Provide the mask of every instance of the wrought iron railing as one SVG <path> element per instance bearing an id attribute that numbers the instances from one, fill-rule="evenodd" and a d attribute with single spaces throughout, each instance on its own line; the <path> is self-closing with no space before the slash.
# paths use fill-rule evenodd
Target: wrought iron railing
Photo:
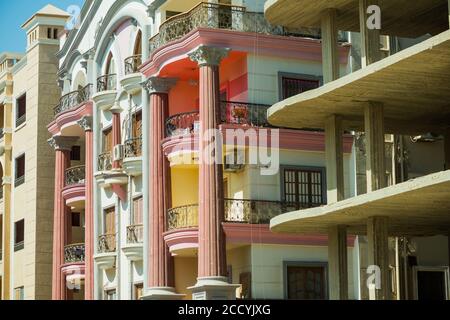
<path id="1" fill-rule="evenodd" d="M 60 114 L 73 109 L 81 104 L 90 100 L 92 96 L 92 91 L 93 87 L 92 84 L 88 84 L 88 85 L 78 91 L 74 91 L 67 94 L 60 98 L 59 104 L 54 109 L 54 115 L 56 116 Z"/>
<path id="2" fill-rule="evenodd" d="M 116 251 L 116 234 L 107 234 L 99 236 L 98 243 L 98 253 L 112 253 Z"/>
<path id="3" fill-rule="evenodd" d="M 144 229 L 143 225 L 132 225 L 127 227 L 127 243 L 130 244 L 134 244 L 143 243 L 144 233 Z"/>
<path id="4" fill-rule="evenodd" d="M 130 158 L 141 157 L 142 155 L 142 138 L 133 138 L 133 139 L 126 140 L 124 145 L 125 151 L 125 158 Z"/>
<path id="5" fill-rule="evenodd" d="M 110 152 L 104 152 L 98 156 L 98 170 L 102 172 L 103 171 L 107 171 L 112 170 L 112 153 Z"/>
<path id="6" fill-rule="evenodd" d="M 26 122 L 26 114 L 23 115 L 16 119 L 16 127 L 18 127 Z"/>
<path id="7" fill-rule="evenodd" d="M 85 260 L 85 244 L 73 244 L 71 245 L 65 246 L 64 251 L 64 257 L 65 263 L 75 263 L 84 262 Z"/>
<path id="8" fill-rule="evenodd" d="M 151 52 L 168 43 L 179 39 L 186 35 L 193 30 L 199 28 L 206 28 L 223 29 L 264 34 L 291 36 L 299 36 L 320 38 L 320 31 L 316 29 L 302 28 L 302 29 L 286 31 L 283 27 L 277 26 L 273 26 L 264 18 L 264 13 L 252 12 L 248 12 L 245 7 L 203 2 L 184 13 L 176 15 L 162 23 L 159 30 L 159 33 L 150 39 L 150 48 Z"/>
<path id="9" fill-rule="evenodd" d="M 142 62 L 142 55 L 140 54 L 138 55 L 134 55 L 127 58 L 126 58 L 124 62 L 125 66 L 125 75 L 127 75 L 140 72 L 139 71 L 138 69 Z"/>
<path id="10" fill-rule="evenodd" d="M 199 131 L 199 112 L 187 112 L 185 113 L 177 114 L 168 118 L 166 121 L 166 133 L 169 137 L 173 136 L 184 135 L 194 133 Z"/>
<path id="11" fill-rule="evenodd" d="M 194 205 L 189 205 L 173 208 L 168 210 L 167 223 L 168 230 L 173 230 L 187 228 L 198 227 L 198 204 L 192 204 Z"/>
<path id="12" fill-rule="evenodd" d="M 68 186 L 80 184 L 84 184 L 86 176 L 85 167 L 83 164 L 82 166 L 78 166 L 70 168 L 65 171 L 65 186 Z"/>
<path id="13" fill-rule="evenodd" d="M 107 74 L 97 78 L 97 92 L 101 92 L 105 91 L 116 90 L 117 84 L 117 75 L 115 74 Z"/>

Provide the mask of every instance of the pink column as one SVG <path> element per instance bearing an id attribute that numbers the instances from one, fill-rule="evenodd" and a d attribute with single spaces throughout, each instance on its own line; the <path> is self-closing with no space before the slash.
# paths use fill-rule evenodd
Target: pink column
<path id="1" fill-rule="evenodd" d="M 48 141 L 51 146 L 55 148 L 56 152 L 55 161 L 55 176 L 54 211 L 53 240 L 53 262 L 52 285 L 52 300 L 61 300 L 65 298 L 66 287 L 64 278 L 61 269 L 64 264 L 64 249 L 67 239 L 67 226 L 68 216 L 70 212 L 69 208 L 65 204 L 62 194 L 62 190 L 65 185 L 65 171 L 70 165 L 70 153 L 72 144 L 78 139 L 76 138 L 63 137 L 57 136 Z"/>
<path id="2" fill-rule="evenodd" d="M 78 123 L 85 132 L 85 192 L 86 196 L 85 207 L 85 300 L 94 300 L 94 263 L 93 259 L 95 242 L 94 241 L 94 221 L 93 198 L 94 176 L 94 170 L 93 165 L 94 161 L 93 156 L 93 144 L 92 117 L 88 116 L 84 116 Z"/>
<path id="3" fill-rule="evenodd" d="M 120 113 L 121 111 L 119 107 L 118 109 L 120 110 L 114 109 L 110 110 L 113 112 L 112 131 L 112 141 L 113 147 L 114 147 L 121 144 L 121 128 Z M 114 161 L 113 164 L 113 169 L 119 169 L 121 165 L 120 166 L 120 161 Z"/>

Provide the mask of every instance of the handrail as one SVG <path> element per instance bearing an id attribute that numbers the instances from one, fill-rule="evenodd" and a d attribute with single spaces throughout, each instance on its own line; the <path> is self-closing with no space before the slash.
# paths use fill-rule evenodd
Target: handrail
<path id="1" fill-rule="evenodd" d="M 83 184 L 85 183 L 86 173 L 85 171 L 86 167 L 85 165 L 79 165 L 81 166 L 77 166 L 69 168 L 65 171 L 65 186 L 69 186 L 79 184 Z"/>

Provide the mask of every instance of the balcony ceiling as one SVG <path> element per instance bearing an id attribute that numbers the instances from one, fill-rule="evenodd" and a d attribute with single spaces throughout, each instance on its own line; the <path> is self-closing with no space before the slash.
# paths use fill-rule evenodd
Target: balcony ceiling
<path id="1" fill-rule="evenodd" d="M 301 128 L 324 128 L 325 120 L 335 113 L 344 117 L 346 129 L 363 130 L 364 101 L 376 101 L 384 103 L 386 131 L 390 133 L 419 134 L 426 132 L 441 132 L 450 122 L 450 30 L 391 56 L 358 71 L 318 88 L 290 98 L 280 102 L 271 107 L 268 112 L 269 122 L 274 125 L 282 127 Z"/>
<path id="2" fill-rule="evenodd" d="M 347 225 L 351 234 L 365 234 L 367 218 L 373 216 L 389 216 L 389 233 L 393 236 L 419 236 L 426 235 L 447 234 L 450 226 L 450 199 L 448 195 L 450 191 L 450 171 L 445 171 L 412 180 L 367 194 L 322 207 L 288 213 L 272 219 L 271 228 L 273 232 L 294 233 L 327 233 L 329 227 L 337 225 Z"/>
<path id="3" fill-rule="evenodd" d="M 382 33 L 388 35 L 395 35 L 405 37 L 417 37 L 429 33 L 433 35 L 437 34 L 447 29 L 449 25 L 448 16 L 448 0 L 380 0 L 380 6 L 382 10 Z M 334 8 L 338 9 L 338 29 L 345 31 L 354 31 L 359 32 L 359 17 L 358 0 L 268 0 L 265 5 L 265 14 L 270 23 L 277 25 L 282 25 L 293 28 L 304 27 L 320 27 L 320 22 L 321 12 L 325 9 L 330 8 Z"/>

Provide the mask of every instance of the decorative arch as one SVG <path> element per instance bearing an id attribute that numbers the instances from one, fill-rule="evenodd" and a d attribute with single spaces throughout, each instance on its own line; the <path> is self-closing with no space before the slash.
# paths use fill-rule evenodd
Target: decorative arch
<path id="1" fill-rule="evenodd" d="M 73 79 L 72 83 L 72 87 L 73 91 L 79 90 L 83 88 L 88 84 L 87 81 L 87 77 L 84 71 L 83 70 L 79 70 L 75 77 Z"/>

